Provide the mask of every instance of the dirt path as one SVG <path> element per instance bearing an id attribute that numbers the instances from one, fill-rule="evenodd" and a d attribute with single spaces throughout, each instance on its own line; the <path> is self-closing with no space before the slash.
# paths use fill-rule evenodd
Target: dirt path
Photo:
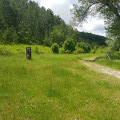
<path id="1" fill-rule="evenodd" d="M 81 60 L 81 63 L 86 66 L 95 71 L 109 75 L 113 76 L 120 79 L 120 71 L 112 69 L 113 68 L 110 68 L 103 66 L 97 64 L 93 62 L 89 62 L 92 61 L 93 61 L 91 57 L 90 60 L 83 60 L 85 61 Z"/>

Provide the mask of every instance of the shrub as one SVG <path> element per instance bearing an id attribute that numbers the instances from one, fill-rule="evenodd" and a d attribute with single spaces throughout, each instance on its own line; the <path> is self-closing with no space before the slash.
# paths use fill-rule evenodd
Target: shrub
<path id="1" fill-rule="evenodd" d="M 91 51 L 91 53 L 96 53 L 97 47 L 98 46 L 94 46 L 94 47 Z"/>
<path id="2" fill-rule="evenodd" d="M 75 49 L 75 43 L 73 39 L 71 38 L 70 38 L 66 40 L 63 45 L 64 50 L 67 51 L 66 53 L 72 53 Z M 70 52 L 68 52 L 68 51 L 69 51 Z"/>
<path id="3" fill-rule="evenodd" d="M 84 53 L 84 49 L 80 48 L 79 47 L 76 51 L 77 54 Z"/>
<path id="4" fill-rule="evenodd" d="M 65 54 L 65 51 L 63 47 L 60 51 L 61 54 Z"/>
<path id="5" fill-rule="evenodd" d="M 96 53 L 104 53 L 108 52 L 108 48 L 103 46 L 100 46 L 96 51 Z"/>
<path id="6" fill-rule="evenodd" d="M 54 43 L 51 48 L 53 53 L 57 53 L 58 55 L 59 51 L 59 47 L 57 43 Z"/>
<path id="7" fill-rule="evenodd" d="M 114 53 L 110 52 L 109 53 L 110 58 L 113 59 L 120 59 L 120 51 L 115 51 Z"/>
<path id="8" fill-rule="evenodd" d="M 77 49 L 80 48 L 84 50 L 84 53 L 89 53 L 91 49 L 89 44 L 84 42 L 78 42 L 76 46 Z"/>
<path id="9" fill-rule="evenodd" d="M 120 51 L 116 51 L 114 54 L 114 59 L 120 59 Z"/>
<path id="10" fill-rule="evenodd" d="M 69 50 L 66 50 L 65 52 L 66 54 L 70 54 L 73 53 Z"/>

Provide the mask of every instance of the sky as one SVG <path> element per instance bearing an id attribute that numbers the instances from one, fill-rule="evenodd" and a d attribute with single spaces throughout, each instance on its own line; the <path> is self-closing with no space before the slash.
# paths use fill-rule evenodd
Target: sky
<path id="1" fill-rule="evenodd" d="M 36 2 L 41 6 L 43 6 L 47 9 L 50 8 L 54 13 L 55 15 L 59 15 L 65 22 L 66 24 L 70 24 L 70 21 L 72 17 L 72 15 L 70 11 L 70 10 L 77 1 L 78 0 L 32 0 Z M 104 20 L 101 18 L 95 17 L 91 18 L 89 17 L 87 21 L 87 23 L 86 21 L 83 25 L 83 27 L 77 27 L 78 31 L 82 32 L 82 31 L 95 34 L 99 35 L 106 36 L 106 34 L 104 26 Z"/>

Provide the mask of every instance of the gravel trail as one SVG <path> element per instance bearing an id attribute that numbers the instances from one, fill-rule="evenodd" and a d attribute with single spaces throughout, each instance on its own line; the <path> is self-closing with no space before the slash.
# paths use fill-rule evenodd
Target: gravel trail
<path id="1" fill-rule="evenodd" d="M 97 72 L 103 73 L 109 75 L 113 76 L 119 79 L 120 79 L 120 71 L 107 67 L 99 65 L 93 62 L 88 61 L 90 60 L 86 61 L 81 60 L 81 63 L 84 65 Z"/>

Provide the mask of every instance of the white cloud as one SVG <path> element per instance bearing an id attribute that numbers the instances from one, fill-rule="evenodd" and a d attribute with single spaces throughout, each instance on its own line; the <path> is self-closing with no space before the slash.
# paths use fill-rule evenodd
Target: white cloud
<path id="1" fill-rule="evenodd" d="M 64 4 L 64 0 L 41 0 L 41 6 L 44 6 L 46 8 L 51 8 L 57 5 L 63 5 Z"/>
<path id="2" fill-rule="evenodd" d="M 40 6 L 44 6 L 46 9 L 50 8 L 50 10 L 53 6 L 57 5 L 61 5 L 64 4 L 64 0 L 32 0 L 41 4 L 40 5 Z"/>
<path id="3" fill-rule="evenodd" d="M 55 15 L 59 15 L 68 25 L 70 21 L 72 16 L 70 12 L 70 9 L 73 8 L 73 4 L 74 4 L 78 1 L 76 0 L 34 0 L 32 1 L 38 2 L 40 6 L 44 6 L 46 9 L 50 8 L 54 13 Z M 83 24 L 83 27 L 82 28 L 78 28 L 79 31 L 82 31 L 91 33 L 105 36 L 104 21 L 105 20 L 96 17 L 92 18 L 89 17 L 88 20 L 88 22 Z"/>
<path id="4" fill-rule="evenodd" d="M 105 36 L 106 34 L 105 35 L 105 30 L 104 25 L 105 27 L 104 22 L 104 20 L 97 17 L 93 17 L 95 18 L 88 18 L 88 22 L 83 24 L 83 27 L 79 27 L 78 30 L 81 31 L 87 32 L 100 35 Z"/>
<path id="5" fill-rule="evenodd" d="M 68 25 L 72 16 L 70 12 L 70 8 L 72 8 L 74 3 L 76 3 L 77 0 L 34 0 L 32 1 L 38 2 L 40 6 L 44 6 L 46 9 L 50 8 L 53 12 L 54 10 L 54 13 L 55 15 L 59 15 Z"/>

